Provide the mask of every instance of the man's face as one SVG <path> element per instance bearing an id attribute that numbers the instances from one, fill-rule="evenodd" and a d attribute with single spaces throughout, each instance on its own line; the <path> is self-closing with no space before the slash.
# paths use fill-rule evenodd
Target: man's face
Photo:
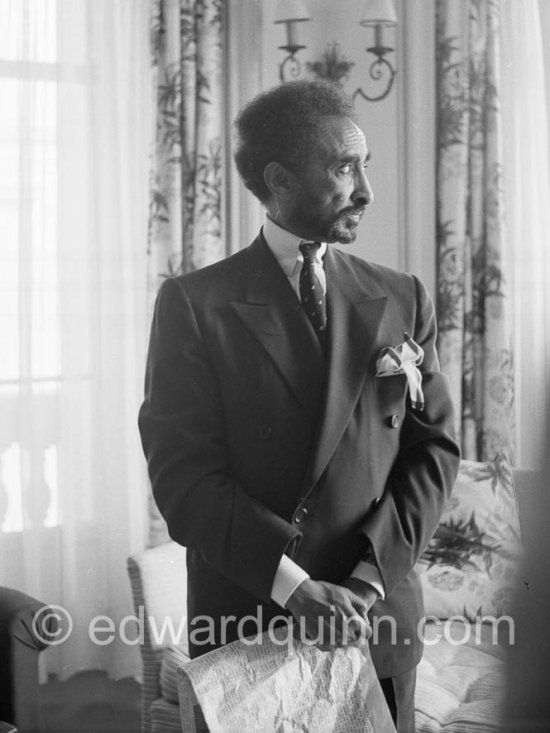
<path id="1" fill-rule="evenodd" d="M 369 156 L 364 134 L 348 117 L 328 116 L 321 119 L 311 150 L 302 173 L 296 176 L 296 193 L 281 212 L 281 225 L 303 238 L 315 241 L 350 243 L 356 239 L 358 225 L 367 205 L 372 201 L 373 195 L 365 171 Z"/>

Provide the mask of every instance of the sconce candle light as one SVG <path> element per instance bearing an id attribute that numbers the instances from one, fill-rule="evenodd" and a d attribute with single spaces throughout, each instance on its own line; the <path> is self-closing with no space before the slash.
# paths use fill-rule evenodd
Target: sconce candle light
<path id="1" fill-rule="evenodd" d="M 378 101 L 384 99 L 390 92 L 396 72 L 396 70 L 386 58 L 387 54 L 393 52 L 393 48 L 384 45 L 383 32 L 385 27 L 395 27 L 397 23 L 397 18 L 392 0 L 367 0 L 366 17 L 359 23 L 363 26 L 374 28 L 374 46 L 365 49 L 376 57 L 369 66 L 369 76 L 375 82 L 385 83 L 380 92 L 372 96 L 364 92 L 362 88 L 358 88 L 353 95 L 354 99 L 358 94 L 368 101 Z"/>
<path id="2" fill-rule="evenodd" d="M 277 9 L 276 24 L 285 24 L 286 30 L 286 45 L 279 46 L 280 49 L 286 51 L 288 55 L 279 66 L 281 82 L 287 81 L 288 77 L 296 79 L 301 75 L 301 66 L 300 62 L 296 57 L 297 52 L 307 47 L 300 43 L 298 38 L 299 34 L 298 29 L 298 24 L 311 20 L 308 16 L 306 8 L 301 0 L 279 0 Z"/>

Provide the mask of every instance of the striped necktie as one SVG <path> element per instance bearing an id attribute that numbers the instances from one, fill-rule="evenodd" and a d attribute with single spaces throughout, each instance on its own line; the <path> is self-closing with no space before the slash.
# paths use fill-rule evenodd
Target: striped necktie
<path id="1" fill-rule="evenodd" d="M 304 260 L 299 279 L 299 289 L 302 305 L 317 334 L 322 345 L 325 345 L 327 320 L 326 309 L 326 296 L 322 285 L 315 271 L 315 258 L 320 246 L 318 242 L 301 243 L 299 248 L 302 253 Z"/>

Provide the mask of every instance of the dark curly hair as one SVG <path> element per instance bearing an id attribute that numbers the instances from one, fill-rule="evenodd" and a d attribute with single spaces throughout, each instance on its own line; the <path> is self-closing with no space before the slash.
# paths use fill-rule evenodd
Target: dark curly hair
<path id="1" fill-rule="evenodd" d="M 323 116 L 336 115 L 354 117 L 352 100 L 337 84 L 325 81 L 297 81 L 281 85 L 257 96 L 238 114 L 234 122 L 236 148 L 234 156 L 238 171 L 246 187 L 264 204 L 272 195 L 264 182 L 263 173 L 268 163 L 277 162 L 295 173 L 300 173 L 306 161 L 319 121 Z"/>

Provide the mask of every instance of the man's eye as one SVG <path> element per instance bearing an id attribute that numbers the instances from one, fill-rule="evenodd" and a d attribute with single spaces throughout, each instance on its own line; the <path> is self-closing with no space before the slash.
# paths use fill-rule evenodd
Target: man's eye
<path id="1" fill-rule="evenodd" d="M 344 174 L 349 174 L 352 172 L 353 168 L 352 164 L 348 163 L 349 164 L 345 164 L 340 167 L 340 172 Z"/>

